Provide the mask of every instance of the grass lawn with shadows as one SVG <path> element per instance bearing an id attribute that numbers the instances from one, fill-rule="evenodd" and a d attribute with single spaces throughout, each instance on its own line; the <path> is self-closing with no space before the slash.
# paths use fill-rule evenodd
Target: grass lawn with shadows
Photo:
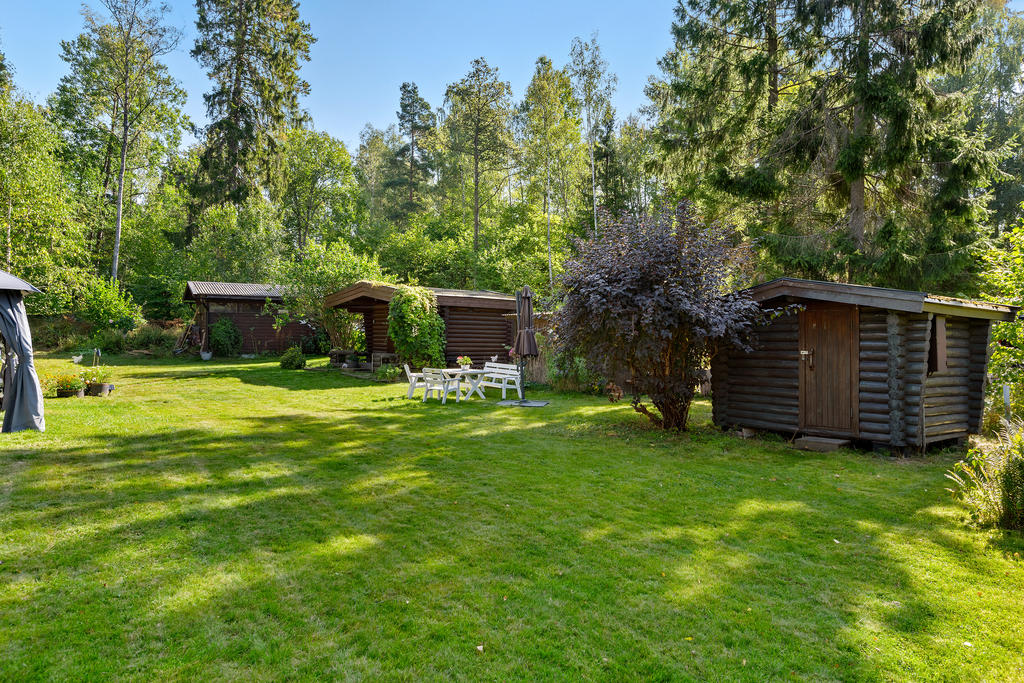
<path id="1" fill-rule="evenodd" d="M 111 358 L 116 391 L 108 399 L 46 399 L 48 432 L 0 436 L 0 679 L 278 680 L 282 679 L 649 680 L 1011 680 L 1024 678 L 1024 567 L 1017 558 L 1024 540 L 967 528 L 942 474 L 960 454 L 946 453 L 901 460 L 846 450 L 827 455 L 793 451 L 780 439 L 741 440 L 711 428 L 707 401 L 695 405 L 695 429 L 683 435 L 656 433 L 628 406 L 593 397 L 532 393 L 552 402 L 542 409 L 500 408 L 495 400 L 422 404 L 404 399 L 406 386 L 369 383 L 325 370 L 283 371 L 271 360 L 224 362 Z M 64 357 L 42 357 L 42 372 L 70 367 Z"/>

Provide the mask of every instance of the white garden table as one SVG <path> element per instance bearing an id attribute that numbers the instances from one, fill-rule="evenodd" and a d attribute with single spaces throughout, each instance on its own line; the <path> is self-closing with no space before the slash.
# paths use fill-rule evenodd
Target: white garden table
<path id="1" fill-rule="evenodd" d="M 444 375 L 450 379 L 454 379 L 461 384 L 462 381 L 466 381 L 469 386 L 465 394 L 458 393 L 458 401 L 470 398 L 475 392 L 481 399 L 487 399 L 481 386 L 485 375 L 485 370 L 481 369 L 470 369 L 464 370 L 460 368 L 443 369 Z"/>

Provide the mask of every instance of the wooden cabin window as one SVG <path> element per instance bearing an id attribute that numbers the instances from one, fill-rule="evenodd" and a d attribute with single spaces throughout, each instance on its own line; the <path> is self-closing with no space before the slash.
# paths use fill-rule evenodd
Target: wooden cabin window
<path id="1" fill-rule="evenodd" d="M 932 320 L 932 325 L 929 348 L 928 367 L 928 374 L 945 371 L 947 368 L 947 351 L 946 320 L 945 316 L 935 315 Z"/>

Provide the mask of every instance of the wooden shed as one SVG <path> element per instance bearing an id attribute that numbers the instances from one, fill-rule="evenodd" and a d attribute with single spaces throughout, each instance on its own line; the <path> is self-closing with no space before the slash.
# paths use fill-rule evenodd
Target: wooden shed
<path id="1" fill-rule="evenodd" d="M 436 295 L 439 313 L 445 324 L 445 361 L 448 366 L 453 366 L 458 355 L 469 355 L 476 365 L 480 365 L 498 355 L 498 362 L 508 362 L 508 351 L 513 341 L 512 324 L 504 315 L 515 310 L 515 297 L 494 291 L 430 288 Z M 388 333 L 388 307 L 396 288 L 386 284 L 367 281 L 360 281 L 325 298 L 325 305 L 363 314 L 367 353 L 393 353 L 394 348 Z"/>
<path id="2" fill-rule="evenodd" d="M 311 328 L 298 322 L 292 322 L 279 329 L 274 328 L 274 317 L 264 313 L 266 302 L 280 304 L 283 300 L 280 288 L 274 285 L 251 283 L 188 281 L 182 299 L 197 303 L 195 323 L 198 327 L 203 350 L 209 350 L 209 327 L 221 318 L 227 317 L 234 321 L 243 337 L 242 353 L 280 352 L 300 343 L 303 337 L 312 334 Z"/>
<path id="3" fill-rule="evenodd" d="M 991 322 L 1013 320 L 1017 307 L 883 288 L 782 278 L 753 287 L 747 291 L 766 308 L 800 304 L 801 312 L 782 316 L 759 328 L 756 349 L 749 353 L 733 350 L 722 352 L 712 361 L 713 416 L 715 424 L 865 441 L 886 447 L 924 449 L 933 444 L 963 438 L 978 431 L 982 417 Z"/>

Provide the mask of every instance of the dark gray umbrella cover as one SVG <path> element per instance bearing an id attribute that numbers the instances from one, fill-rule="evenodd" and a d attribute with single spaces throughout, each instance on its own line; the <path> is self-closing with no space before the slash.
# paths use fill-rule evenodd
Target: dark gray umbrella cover
<path id="1" fill-rule="evenodd" d="M 33 288 L 29 290 L 24 290 L 20 287 L 16 290 L 0 290 L 0 334 L 7 343 L 10 353 L 18 359 L 12 374 L 8 373 L 5 379 L 3 403 L 4 413 L 2 432 L 11 432 L 29 429 L 45 430 L 42 392 L 34 365 L 31 336 L 21 291 L 37 291 Z M 7 358 L 8 372 L 13 359 Z"/>
<path id="2" fill-rule="evenodd" d="M 517 315 L 518 331 L 512 347 L 512 354 L 522 357 L 535 357 L 539 355 L 539 351 L 535 335 L 533 316 L 533 294 L 529 286 L 524 286 L 523 290 L 516 295 L 517 303 Z"/>

